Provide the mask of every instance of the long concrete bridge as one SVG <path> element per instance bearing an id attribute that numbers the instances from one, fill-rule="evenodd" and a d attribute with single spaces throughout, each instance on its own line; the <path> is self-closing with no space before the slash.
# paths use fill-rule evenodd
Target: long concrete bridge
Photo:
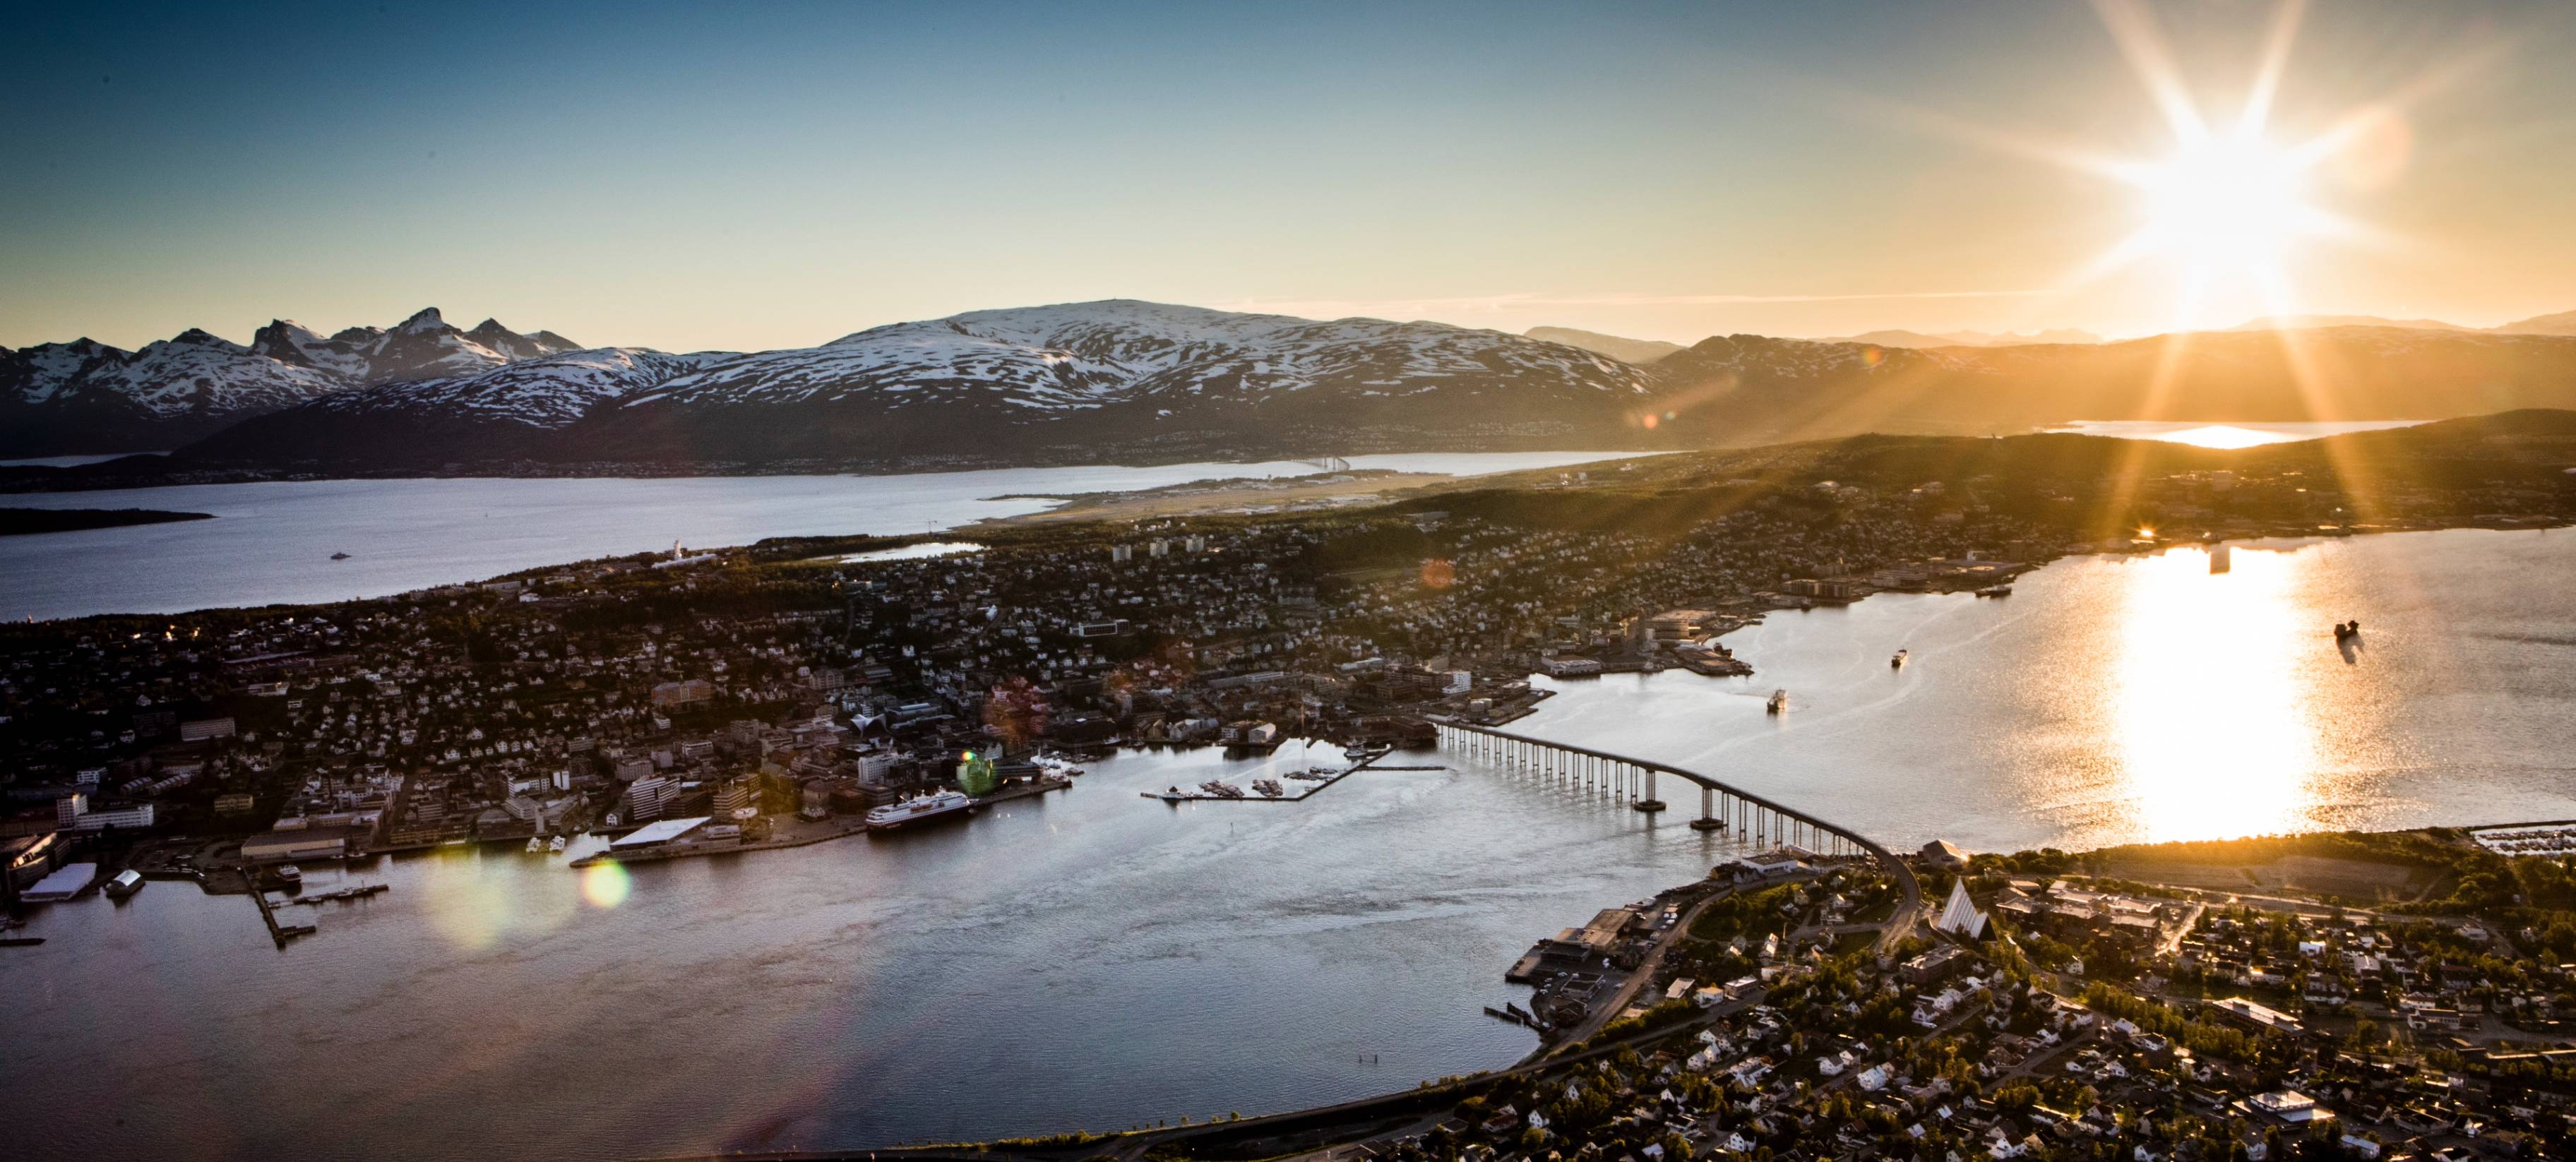
<path id="1" fill-rule="evenodd" d="M 1898 914 L 1910 918 L 1919 904 L 1919 887 L 1908 865 L 1874 841 L 1854 831 L 1707 776 L 1670 765 L 1456 722 L 1436 721 L 1441 746 L 1569 788 L 1625 798 L 1639 811 L 1662 811 L 1668 806 L 1656 796 L 1664 778 L 1697 786 L 1701 800 L 1699 816 L 1689 822 L 1694 829 L 1726 832 L 1746 843 L 1791 845 L 1829 858 L 1866 856 L 1877 861 L 1905 892 L 1905 908 Z"/>

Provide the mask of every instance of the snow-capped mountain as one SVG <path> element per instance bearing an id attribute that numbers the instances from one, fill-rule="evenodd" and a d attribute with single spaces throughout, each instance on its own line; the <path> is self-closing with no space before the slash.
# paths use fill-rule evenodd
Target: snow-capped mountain
<path id="1" fill-rule="evenodd" d="M 1594 433 L 1652 389 L 1646 371 L 1576 348 L 1443 324 L 1351 319 L 1328 322 L 1117 300 L 964 314 L 869 329 L 814 348 L 676 356 L 631 349 L 538 359 L 489 372 L 366 389 L 254 421 L 190 451 L 200 458 L 281 463 L 476 458 L 827 464 L 980 463 L 1165 454 L 1249 454 L 1305 448 L 1338 452 L 1371 442 L 1392 446 L 1521 445 Z M 432 437 L 431 432 L 476 431 L 470 448 Z"/>
<path id="2" fill-rule="evenodd" d="M 252 349 L 280 360 L 325 370 L 363 385 L 462 376 L 515 362 L 580 350 L 580 345 L 544 329 L 531 336 L 514 333 L 491 318 L 465 332 L 446 323 L 437 308 L 426 308 L 392 328 L 356 327 L 345 329 L 326 338 L 290 320 L 275 320 L 257 332 Z"/>
<path id="3" fill-rule="evenodd" d="M 726 352 L 674 355 L 637 348 L 604 348 L 529 359 L 462 376 L 395 383 L 321 396 L 302 406 L 248 419 L 190 447 L 190 455 L 206 459 L 257 461 L 304 449 L 306 459 L 412 461 L 423 451 L 450 459 L 484 459 L 524 455 L 533 440 L 577 422 L 597 405 L 652 388 L 677 376 L 740 357 Z"/>
<path id="4" fill-rule="evenodd" d="M 1715 337 L 1641 367 L 1562 343 L 1435 323 L 1303 319 L 1114 300 L 972 313 L 870 328 L 812 348 L 675 355 L 633 347 L 578 351 L 549 331 L 523 337 L 491 322 L 460 332 L 428 310 L 391 329 L 353 328 L 326 337 L 281 319 L 246 348 L 196 332 L 130 354 L 85 341 L 0 352 L 0 432 L 59 436 L 72 425 L 165 439 L 192 423 L 182 465 L 327 472 L 580 471 L 582 465 L 654 466 L 656 470 L 876 470 L 1551 447 L 1668 448 L 1764 443 L 1869 432 L 1985 434 L 2088 420 L 2430 419 L 2518 408 L 2576 406 L 2576 337 L 2344 326 L 2297 332 L 2203 332 L 2116 343 L 1914 348 L 1738 335 Z"/>
<path id="5" fill-rule="evenodd" d="M 577 349 L 570 341 L 547 331 L 524 337 L 488 320 L 469 334 L 447 326 L 433 307 L 389 330 L 351 327 L 327 338 L 289 320 L 276 320 L 258 330 L 247 347 L 195 329 L 130 352 L 85 339 L 0 352 L 0 454 L 158 450 L 195 440 L 238 421 L 373 384 L 468 374 Z"/>

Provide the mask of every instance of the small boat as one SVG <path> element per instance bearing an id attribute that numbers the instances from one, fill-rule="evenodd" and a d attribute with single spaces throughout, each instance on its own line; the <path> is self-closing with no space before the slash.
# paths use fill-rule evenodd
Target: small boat
<path id="1" fill-rule="evenodd" d="M 547 854 L 554 855 L 564 854 L 567 844 L 567 838 L 559 834 L 551 838 Z"/>
<path id="2" fill-rule="evenodd" d="M 2012 585 L 1999 583 L 1980 588 L 1975 591 L 1976 597 L 1999 598 L 2009 596 L 2012 591 Z"/>
<path id="3" fill-rule="evenodd" d="M 145 881 L 139 872 L 129 868 L 118 873 L 104 888 L 105 893 L 112 899 L 122 900 L 131 896 L 143 886 Z"/>
<path id="4" fill-rule="evenodd" d="M 535 854 L 544 850 L 544 842 L 533 835 L 528 841 L 524 849 L 526 853 Z"/>
<path id="5" fill-rule="evenodd" d="M 299 885 L 302 880 L 302 873 L 299 867 L 293 864 L 279 865 L 275 872 L 276 877 L 282 882 L 289 885 Z"/>
<path id="6" fill-rule="evenodd" d="M 329 559 L 336 561 L 350 559 L 350 555 L 344 552 L 336 552 L 331 555 Z"/>
<path id="7" fill-rule="evenodd" d="M 1901 647 L 1890 659 L 1891 668 L 1902 668 L 1906 663 L 1909 657 L 1909 651 Z"/>
<path id="8" fill-rule="evenodd" d="M 1151 795 L 1167 803 L 1176 803 L 1185 801 L 1192 797 L 1187 793 L 1182 791 L 1176 786 L 1171 786 L 1164 792 Z"/>
<path id="9" fill-rule="evenodd" d="M 2360 623 L 2356 620 L 2337 624 L 2333 627 L 2333 634 L 2336 641 L 2341 642 L 2357 637 L 2360 632 Z"/>
<path id="10" fill-rule="evenodd" d="M 1776 689 L 1766 702 L 1766 713 L 1776 716 L 1784 712 L 1788 703 L 1788 698 L 1785 689 Z"/>
<path id="11" fill-rule="evenodd" d="M 1279 798 L 1283 796 L 1284 790 L 1282 784 L 1274 780 L 1263 779 L 1255 781 L 1253 785 L 1255 791 L 1267 798 Z"/>

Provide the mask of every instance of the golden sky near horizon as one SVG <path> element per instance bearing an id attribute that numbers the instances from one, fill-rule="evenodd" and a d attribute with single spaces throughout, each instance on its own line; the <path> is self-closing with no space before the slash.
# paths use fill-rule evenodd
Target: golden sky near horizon
<path id="1" fill-rule="evenodd" d="M 2359 4 L 2197 3 L 1251 9 L 1123 4 L 976 15 L 923 7 L 567 8 L 521 18 L 496 43 L 489 14 L 311 12 L 289 22 L 193 13 L 41 13 L 0 52 L 0 90 L 20 159 L 0 181 L 0 345 L 89 337 L 130 347 L 198 325 L 237 341 L 278 315 L 321 329 L 393 323 L 423 305 L 583 341 L 689 350 L 806 346 L 881 323 L 999 307 L 1119 296 L 1316 316 L 1427 318 L 1514 331 L 1550 324 L 1685 342 L 1734 330 L 1785 335 L 2076 327 L 2113 336 L 2234 323 L 2279 309 L 2492 323 L 2576 308 L 2576 83 L 2559 64 L 2576 44 L 2576 9 L 2552 4 Z"/>

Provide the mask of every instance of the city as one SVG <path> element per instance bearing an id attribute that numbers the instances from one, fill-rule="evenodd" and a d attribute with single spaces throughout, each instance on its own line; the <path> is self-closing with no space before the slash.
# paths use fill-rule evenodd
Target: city
<path id="1" fill-rule="evenodd" d="M 13 133 L 0 219 L 0 1157 L 235 1162 L 2501 1162 L 2576 1157 L 2576 242 L 2563 208 L 2576 171 L 2576 17 L 2529 0 L 2184 0 L 1214 5 L 1122 0 L 970 8 L 910 2 L 362 5 L 28 2 L 0 38 L 0 103 Z"/>

